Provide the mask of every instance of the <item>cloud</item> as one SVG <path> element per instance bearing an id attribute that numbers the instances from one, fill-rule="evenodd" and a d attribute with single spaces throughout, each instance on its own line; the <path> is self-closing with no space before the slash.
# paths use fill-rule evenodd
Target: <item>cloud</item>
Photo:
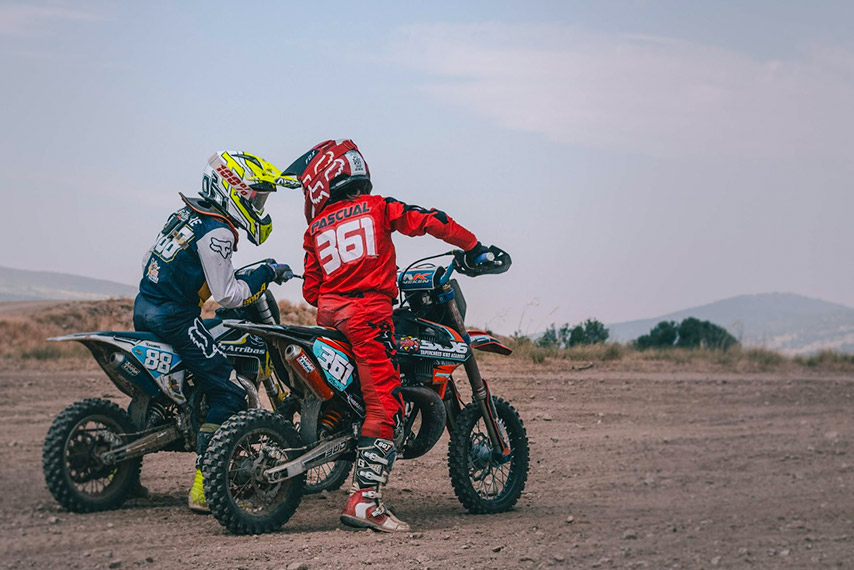
<path id="1" fill-rule="evenodd" d="M 810 48 L 795 59 L 761 60 L 743 53 L 681 40 L 639 35 L 593 34 L 569 26 L 491 23 L 466 25 L 443 24 L 415 26 L 399 30 L 390 49 L 392 59 L 400 64 L 420 69 L 433 77 L 422 87 L 432 98 L 470 109 L 509 129 L 539 133 L 555 141 L 588 147 L 666 157 L 699 155 L 759 158 L 823 158 L 848 159 L 854 144 L 854 112 L 849 104 L 854 98 L 854 53 L 841 48 Z"/>
<path id="2" fill-rule="evenodd" d="M 0 6 L 0 35 L 15 36 L 27 36 L 42 33 L 46 25 L 57 22 L 82 21 L 102 21 L 103 17 L 88 10 L 77 8 L 69 8 L 57 5 L 8 4 Z"/>

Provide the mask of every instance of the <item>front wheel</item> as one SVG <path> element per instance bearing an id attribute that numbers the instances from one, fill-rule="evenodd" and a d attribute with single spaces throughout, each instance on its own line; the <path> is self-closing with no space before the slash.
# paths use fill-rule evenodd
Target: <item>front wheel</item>
<path id="1" fill-rule="evenodd" d="M 349 476 L 353 465 L 353 461 L 338 459 L 307 470 L 306 475 L 305 494 L 316 494 L 325 491 L 333 491 L 339 489 Z M 283 417 L 289 421 L 299 430 L 300 424 L 299 401 L 292 395 L 286 398 L 277 410 Z M 318 430 L 318 439 L 327 435 L 324 425 L 319 425 Z"/>
<path id="2" fill-rule="evenodd" d="M 262 409 L 253 409 L 237 413 L 221 426 L 211 441 L 203 459 L 204 493 L 212 514 L 229 531 L 236 534 L 260 534 L 277 530 L 292 517 L 304 494 L 305 474 L 272 485 L 263 478 L 262 471 L 296 458 L 302 445 L 299 434 L 281 415 Z"/>
<path id="3" fill-rule="evenodd" d="M 456 495 L 468 512 L 478 514 L 490 514 L 508 511 L 517 502 L 525 486 L 529 467 L 529 451 L 527 434 L 518 412 L 508 403 L 498 398 L 493 398 L 500 428 L 509 442 L 511 451 L 509 457 L 501 457 L 500 451 L 493 448 L 478 403 L 470 403 L 464 408 L 455 421 L 450 436 L 448 461 L 450 478 Z"/>
<path id="4" fill-rule="evenodd" d="M 100 458 L 103 453 L 131 442 L 127 434 L 134 431 L 133 425 L 127 413 L 114 403 L 103 399 L 92 398 L 77 402 L 66 408 L 54 421 L 46 437 L 43 450 L 43 470 L 48 489 L 57 501 L 67 510 L 80 513 L 110 510 L 121 506 L 138 486 L 142 457 L 113 464 L 104 464 Z"/>

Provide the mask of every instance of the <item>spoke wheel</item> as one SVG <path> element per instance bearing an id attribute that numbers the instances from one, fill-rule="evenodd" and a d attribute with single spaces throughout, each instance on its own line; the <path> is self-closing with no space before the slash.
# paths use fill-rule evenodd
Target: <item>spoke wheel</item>
<path id="1" fill-rule="evenodd" d="M 46 437 L 43 450 L 43 471 L 48 488 L 56 500 L 65 508 L 74 512 L 89 512 L 113 509 L 123 504 L 138 485 L 142 458 L 137 458 L 109 465 L 100 461 L 100 455 L 110 450 L 130 443 L 127 434 L 134 431 L 130 416 L 117 405 L 109 401 L 93 398 L 72 404 L 61 413 L 53 423 Z"/>
<path id="2" fill-rule="evenodd" d="M 315 494 L 325 491 L 331 491 L 339 489 L 349 476 L 354 462 L 343 459 L 335 460 L 310 469 L 306 473 L 305 494 Z M 299 403 L 295 397 L 289 395 L 280 407 L 279 412 L 283 417 L 292 422 L 296 429 L 300 429 Z M 320 437 L 325 436 L 324 427 L 319 426 Z"/>
<path id="3" fill-rule="evenodd" d="M 204 490 L 208 505 L 215 518 L 230 531 L 236 534 L 259 534 L 277 530 L 293 515 L 301 500 L 304 491 L 305 475 L 271 484 L 262 476 L 265 470 L 297 457 L 299 452 L 288 450 L 302 447 L 298 432 L 280 415 L 260 408 L 234 414 L 216 433 L 203 459 Z"/>
<path id="4" fill-rule="evenodd" d="M 453 427 L 449 445 L 449 472 L 455 493 L 466 509 L 473 513 L 482 514 L 503 512 L 509 510 L 518 500 L 526 483 L 529 466 L 529 452 L 527 434 L 517 411 L 508 403 L 498 398 L 493 398 L 498 417 L 499 428 L 503 431 L 510 444 L 511 452 L 509 457 L 501 457 L 499 452 L 493 448 L 479 406 L 475 403 L 468 404 L 458 417 Z"/>

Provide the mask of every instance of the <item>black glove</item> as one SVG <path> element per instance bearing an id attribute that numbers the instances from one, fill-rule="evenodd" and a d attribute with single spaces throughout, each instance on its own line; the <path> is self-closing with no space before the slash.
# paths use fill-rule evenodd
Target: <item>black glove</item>
<path id="1" fill-rule="evenodd" d="M 294 274 L 289 265 L 276 263 L 275 260 L 269 259 L 271 260 L 267 260 L 266 266 L 272 271 L 273 275 L 271 281 L 281 285 L 285 282 L 294 277 Z"/>
<path id="2" fill-rule="evenodd" d="M 479 240 L 476 245 L 471 249 L 466 251 L 462 257 L 462 261 L 466 268 L 471 269 L 484 263 L 484 261 L 477 262 L 477 257 L 483 254 L 491 253 L 489 248 L 485 247 Z"/>
<path id="3" fill-rule="evenodd" d="M 467 251 L 456 250 L 454 253 L 456 267 L 459 272 L 465 275 L 472 277 L 481 275 L 503 273 L 509 269 L 511 262 L 509 254 L 494 245 L 487 247 L 478 242 L 474 247 Z M 481 257 L 480 261 L 477 257 Z"/>

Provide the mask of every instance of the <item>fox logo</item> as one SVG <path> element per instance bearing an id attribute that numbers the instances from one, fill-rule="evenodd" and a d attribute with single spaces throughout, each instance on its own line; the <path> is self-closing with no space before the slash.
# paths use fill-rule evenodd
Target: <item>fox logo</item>
<path id="1" fill-rule="evenodd" d="M 214 237 L 211 237 L 210 245 L 210 249 L 215 252 L 221 255 L 223 259 L 227 259 L 231 256 L 232 250 L 232 243 L 228 240 L 220 240 Z"/>
<path id="2" fill-rule="evenodd" d="M 203 325 L 201 321 L 197 318 L 194 322 L 193 326 L 187 331 L 190 339 L 202 352 L 206 358 L 212 358 L 217 354 L 222 355 L 221 351 Z"/>

